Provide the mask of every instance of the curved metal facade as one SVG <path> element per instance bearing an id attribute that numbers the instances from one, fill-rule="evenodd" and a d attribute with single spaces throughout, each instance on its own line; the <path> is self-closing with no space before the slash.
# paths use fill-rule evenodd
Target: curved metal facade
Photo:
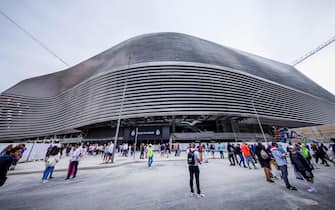
<path id="1" fill-rule="evenodd" d="M 116 120 L 121 113 L 121 119 L 156 116 L 193 115 L 223 115 L 255 117 L 255 111 L 253 107 L 253 102 L 260 117 L 266 119 L 291 122 L 297 125 L 306 125 L 335 123 L 335 104 L 327 99 L 258 76 L 241 70 L 222 66 L 192 62 L 166 61 L 159 61 L 155 62 L 147 62 L 110 68 L 95 74 L 74 85 L 70 88 L 58 94 L 45 97 L 35 97 L 30 94 L 25 95 L 18 91 L 6 91 L 0 95 L 0 141 L 23 139 L 49 135 L 101 122 Z"/>
<path id="2" fill-rule="evenodd" d="M 9 140 L 48 135 L 72 128 L 76 128 L 91 124 L 117 119 L 121 107 L 121 118 L 130 118 L 150 116 L 189 115 L 201 115 L 205 114 L 222 115 L 256 116 L 251 103 L 253 99 L 258 114 L 263 118 L 278 120 L 287 120 L 297 122 L 315 124 L 323 124 L 334 123 L 335 115 L 335 105 L 322 99 L 262 79 L 243 74 L 233 70 L 218 68 L 211 66 L 185 64 L 181 65 L 147 65 L 115 70 L 96 76 L 55 97 L 45 98 L 35 98 L 2 94 L 0 100 L 1 106 L 0 139 Z"/>

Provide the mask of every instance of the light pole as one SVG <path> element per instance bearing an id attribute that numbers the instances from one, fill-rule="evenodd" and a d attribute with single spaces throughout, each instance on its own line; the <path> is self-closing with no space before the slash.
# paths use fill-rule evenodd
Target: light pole
<path id="1" fill-rule="evenodd" d="M 254 103 L 254 99 L 256 98 L 256 94 L 263 92 L 261 91 L 263 90 L 259 90 L 257 91 L 252 95 L 252 99 L 251 100 L 254 111 L 255 112 L 258 123 L 259 126 L 262 133 L 263 137 L 265 141 L 266 143 L 267 141 L 267 140 L 265 136 L 263 128 L 260 121 L 259 116 Z"/>
<path id="2" fill-rule="evenodd" d="M 121 117 L 123 108 L 125 95 L 127 87 L 127 84 L 128 74 L 126 71 L 126 76 L 125 80 L 124 85 L 122 96 L 121 102 L 119 110 L 117 125 L 116 131 L 114 139 L 114 144 L 113 149 L 112 158 L 111 162 L 114 163 L 114 160 L 116 149 L 118 138 L 120 126 L 121 121 Z M 129 54 L 128 61 L 128 68 L 129 68 L 131 56 Z"/>
<path id="3" fill-rule="evenodd" d="M 137 143 L 138 135 L 138 127 L 136 127 L 135 132 L 135 140 L 134 153 L 134 158 L 135 160 L 136 152 Z"/>

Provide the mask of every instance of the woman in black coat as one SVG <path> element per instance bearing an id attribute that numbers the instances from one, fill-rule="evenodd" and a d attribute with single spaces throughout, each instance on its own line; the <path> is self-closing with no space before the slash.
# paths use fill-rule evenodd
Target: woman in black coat
<path id="1" fill-rule="evenodd" d="M 289 149 L 290 153 L 290 157 L 292 165 L 293 165 L 296 172 L 301 174 L 303 177 L 307 182 L 309 186 L 308 192 L 316 192 L 316 190 L 313 183 L 314 181 L 314 176 L 312 172 L 312 169 L 310 165 L 306 159 L 299 153 L 296 150 L 293 146 L 290 146 Z"/>
<path id="2" fill-rule="evenodd" d="M 264 171 L 266 177 L 266 181 L 270 182 L 274 182 L 271 178 L 271 171 L 270 173 L 271 165 L 270 167 L 271 156 L 267 151 L 262 143 L 258 143 L 258 145 L 256 147 L 256 154 L 260 164 Z"/>

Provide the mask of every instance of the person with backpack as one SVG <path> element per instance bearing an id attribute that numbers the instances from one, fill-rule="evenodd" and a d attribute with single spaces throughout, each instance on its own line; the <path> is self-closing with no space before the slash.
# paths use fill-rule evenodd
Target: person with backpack
<path id="1" fill-rule="evenodd" d="M 271 168 L 270 164 L 271 160 L 271 156 L 266 150 L 263 144 L 259 142 L 256 148 L 255 155 L 256 153 L 259 162 L 264 171 L 265 176 L 267 181 L 271 183 L 275 182 L 271 179 L 271 171 L 270 173 Z"/>
<path id="2" fill-rule="evenodd" d="M 197 190 L 197 197 L 200 198 L 205 196 L 202 192 L 201 194 L 200 185 L 199 174 L 200 176 L 199 164 L 201 164 L 201 160 L 199 156 L 198 149 L 197 151 L 196 146 L 193 142 L 191 145 L 191 147 L 188 152 L 187 159 L 188 166 L 189 170 L 190 178 L 190 185 L 191 195 L 194 196 L 193 179 L 193 177 L 195 177 Z"/>

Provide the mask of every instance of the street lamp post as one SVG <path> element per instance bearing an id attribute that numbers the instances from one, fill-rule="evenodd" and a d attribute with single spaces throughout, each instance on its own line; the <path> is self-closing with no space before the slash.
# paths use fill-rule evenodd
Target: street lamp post
<path id="1" fill-rule="evenodd" d="M 266 143 L 267 141 L 267 140 L 265 136 L 263 128 L 260 121 L 259 116 L 254 103 L 254 98 L 255 100 L 256 94 L 263 92 L 261 91 L 263 90 L 259 90 L 253 94 L 251 102 L 252 102 L 252 104 L 254 111 L 255 112 L 258 123 L 259 126 L 262 133 L 263 137 L 265 141 Z"/>
<path id="2" fill-rule="evenodd" d="M 135 140 L 134 153 L 134 158 L 135 160 L 136 152 L 137 145 L 138 133 L 138 127 L 136 127 L 135 132 Z"/>
<path id="3" fill-rule="evenodd" d="M 126 79 L 125 79 L 123 91 L 122 96 L 121 102 L 119 110 L 117 125 L 116 131 L 114 139 L 114 144 L 112 156 L 111 162 L 114 163 L 114 161 L 116 149 L 118 138 L 120 126 L 121 121 L 121 117 L 123 108 L 125 95 L 127 87 L 128 74 L 126 71 Z M 131 56 L 129 54 L 128 61 L 128 66 L 129 68 Z"/>

